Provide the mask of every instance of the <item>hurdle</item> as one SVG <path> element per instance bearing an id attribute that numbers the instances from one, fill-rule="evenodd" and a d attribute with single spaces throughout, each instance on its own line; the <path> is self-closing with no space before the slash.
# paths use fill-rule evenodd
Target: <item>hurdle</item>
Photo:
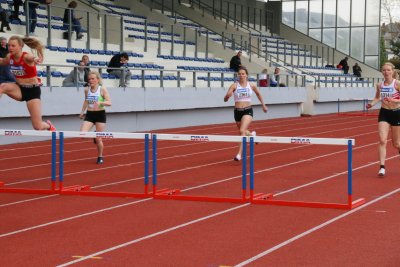
<path id="1" fill-rule="evenodd" d="M 298 201 L 280 200 L 274 199 L 274 194 L 272 193 L 265 194 L 263 193 L 255 195 L 254 192 L 255 185 L 254 184 L 254 168 L 250 172 L 250 200 L 252 204 L 276 205 L 285 206 L 307 207 L 318 208 L 347 209 L 352 209 L 358 207 L 366 202 L 364 198 L 361 198 L 353 201 L 352 192 L 352 148 L 355 144 L 355 139 L 321 138 L 297 137 L 283 137 L 261 136 L 255 137 L 255 141 L 259 143 L 271 143 L 294 144 L 315 145 L 313 144 L 326 145 L 347 145 L 347 154 L 348 158 L 347 163 L 347 185 L 348 189 L 347 196 L 348 203 L 328 203 L 320 202 Z M 252 165 L 254 161 L 254 151 L 250 151 L 250 165 Z M 251 145 L 249 149 L 253 149 Z M 251 144 L 254 142 L 251 139 Z"/>
<path id="2" fill-rule="evenodd" d="M 248 137 L 234 136 L 208 135 L 173 134 L 152 134 L 153 154 L 153 186 L 153 199 L 177 200 L 215 202 L 242 203 L 247 203 L 251 199 L 247 195 L 247 163 L 246 165 L 247 157 L 247 141 Z M 157 144 L 158 140 L 175 140 L 197 142 L 234 142 L 238 143 L 242 142 L 243 149 L 242 154 L 242 180 L 241 197 L 216 197 L 200 195 L 181 195 L 181 189 L 167 189 L 157 190 Z"/>
<path id="3" fill-rule="evenodd" d="M 59 157 L 60 155 L 59 164 L 59 175 L 60 187 L 59 194 L 64 195 L 94 196 L 101 197 L 114 197 L 137 198 L 148 198 L 153 196 L 149 191 L 149 142 L 151 134 L 149 133 L 133 133 L 111 132 L 86 132 L 64 131 L 59 133 Z M 106 139 L 140 139 L 144 140 L 144 189 L 143 193 L 124 192 L 102 191 L 95 191 L 91 190 L 90 185 L 72 186 L 64 187 L 64 138 L 87 138 L 91 139 L 99 137 Z"/>
<path id="4" fill-rule="evenodd" d="M 57 166 L 56 159 L 57 139 L 56 132 L 43 131 L 27 130 L 5 129 L 0 129 L 0 136 L 17 137 L 38 137 L 51 138 L 51 175 L 50 184 L 49 188 L 37 188 L 39 189 L 30 188 L 8 187 L 6 183 L 0 181 L 0 193 L 8 193 L 31 194 L 38 194 L 45 195 L 58 194 L 60 190 L 56 183 L 57 178 L 56 175 Z"/>
<path id="5" fill-rule="evenodd" d="M 340 116 L 364 116 L 369 117 L 367 116 L 375 117 L 379 115 L 372 113 L 371 112 L 371 111 L 365 107 L 368 104 L 369 100 L 364 98 L 365 99 L 339 99 L 338 97 L 337 104 L 337 115 Z M 362 109 L 355 111 L 342 111 L 341 103 L 344 101 L 356 101 L 361 102 L 362 100 Z"/>

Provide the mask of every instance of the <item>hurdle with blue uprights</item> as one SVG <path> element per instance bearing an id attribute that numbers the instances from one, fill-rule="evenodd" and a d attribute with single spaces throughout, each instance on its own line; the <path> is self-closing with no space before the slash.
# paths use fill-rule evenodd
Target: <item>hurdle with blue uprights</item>
<path id="1" fill-rule="evenodd" d="M 7 184 L 3 182 L 0 182 L 0 193 L 11 193 L 34 194 L 42 194 L 44 195 L 59 194 L 59 188 L 57 188 L 57 179 L 56 175 L 57 169 L 56 155 L 57 147 L 57 139 L 56 132 L 41 131 L 29 130 L 2 129 L 0 129 L 0 136 L 15 137 L 28 137 L 26 136 L 34 137 L 38 137 L 51 138 L 51 173 L 50 184 L 49 188 L 29 188 L 13 187 L 7 186 Z"/>
<path id="2" fill-rule="evenodd" d="M 213 142 L 217 141 L 222 142 L 236 142 L 234 143 L 242 142 L 243 151 L 242 152 L 242 185 L 241 196 L 235 197 L 216 197 L 200 195 L 181 195 L 181 189 L 166 189 L 152 192 L 155 199 L 184 200 L 194 201 L 217 202 L 246 203 L 251 199 L 247 195 L 247 188 L 246 184 L 247 178 L 247 141 L 248 137 L 236 136 L 208 135 L 175 134 L 153 134 L 152 138 L 153 144 L 153 167 L 154 189 L 157 185 L 157 147 L 158 140 L 188 141 L 195 142 Z"/>
<path id="3" fill-rule="evenodd" d="M 66 131 L 64 132 L 59 132 L 59 157 L 60 155 L 59 166 L 60 194 L 63 195 L 97 196 L 100 197 L 119 197 L 142 198 L 148 198 L 153 196 L 149 191 L 149 145 L 150 133 L 132 133 L 110 132 L 82 132 Z M 77 186 L 64 187 L 64 162 L 63 158 L 64 152 L 64 138 L 87 138 L 91 139 L 99 137 L 109 139 L 137 139 L 144 140 L 144 192 L 142 193 L 125 192 L 105 191 L 95 191 L 91 190 L 89 185 Z"/>
<path id="4" fill-rule="evenodd" d="M 42 194 L 78 195 L 85 196 L 116 197 L 148 198 L 161 199 L 196 201 L 242 203 L 320 208 L 351 209 L 359 206 L 365 203 L 365 199 L 361 198 L 353 201 L 352 194 L 352 148 L 355 144 L 355 139 L 323 138 L 295 137 L 284 137 L 262 136 L 253 137 L 210 135 L 130 133 L 106 132 L 74 132 L 70 131 L 58 132 L 59 146 L 59 159 L 58 188 L 57 185 L 57 164 L 56 160 L 57 148 L 57 133 L 53 132 L 26 130 L 0 130 L 0 136 L 24 136 L 51 137 L 51 183 L 49 189 L 42 189 L 20 188 L 7 187 L 3 182 L 0 182 L 0 192 L 7 193 Z M 259 193 L 255 194 L 254 157 L 255 152 L 254 145 L 255 141 L 257 143 L 275 143 L 309 145 L 319 144 L 320 145 L 347 145 L 348 164 L 347 169 L 348 203 L 333 203 L 279 200 L 275 199 L 276 195 L 269 193 Z M 235 197 L 216 197 L 200 195 L 181 195 L 181 189 L 157 189 L 157 144 L 158 140 L 175 140 L 197 142 L 242 142 L 243 149 L 242 162 L 242 181 L 241 196 Z M 92 139 L 98 137 L 105 138 L 144 139 L 144 193 L 120 192 L 92 191 L 89 185 L 76 185 L 64 187 L 64 138 L 88 138 Z M 150 138 L 152 142 L 152 191 L 149 190 L 149 146 Z M 249 196 L 247 193 L 247 157 L 249 162 Z M 247 145 L 249 142 L 249 155 L 247 156 Z"/>
<path id="5" fill-rule="evenodd" d="M 321 202 L 299 201 L 280 200 L 274 199 L 275 195 L 272 193 L 254 195 L 254 176 L 251 175 L 250 193 L 251 203 L 255 204 L 259 204 L 289 206 L 320 208 L 347 209 L 351 209 L 360 206 L 366 202 L 364 198 L 361 198 L 353 201 L 352 182 L 352 148 L 355 143 L 354 139 L 319 138 L 299 137 L 282 137 L 262 136 L 253 137 L 257 143 L 275 143 L 292 144 L 313 145 L 317 144 L 322 145 L 347 145 L 347 154 L 348 158 L 347 163 L 347 184 L 348 190 L 347 199 L 348 199 L 347 203 L 329 203 Z M 254 153 L 250 153 L 250 162 L 253 162 Z"/>

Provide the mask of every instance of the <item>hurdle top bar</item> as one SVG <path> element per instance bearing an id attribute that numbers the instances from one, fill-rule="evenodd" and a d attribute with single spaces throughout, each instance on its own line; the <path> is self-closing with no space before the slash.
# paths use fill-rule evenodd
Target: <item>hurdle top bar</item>
<path id="1" fill-rule="evenodd" d="M 69 131 L 59 131 L 56 133 L 63 133 L 64 137 L 87 138 L 94 138 L 99 137 L 107 139 L 117 138 L 120 139 L 144 139 L 147 134 L 151 138 L 151 133 L 133 133 L 111 132 L 91 132 Z M 53 132 L 49 131 L 26 130 L 6 129 L 0 129 L 0 136 L 28 136 L 47 137 L 51 137 Z"/>
<path id="2" fill-rule="evenodd" d="M 219 142 L 238 142 L 242 141 L 243 137 L 241 136 L 216 135 L 198 134 L 154 134 L 152 135 L 156 135 L 157 140 L 168 140 L 187 141 L 208 142 L 218 141 Z"/>
<path id="3" fill-rule="evenodd" d="M 330 145 L 348 145 L 350 140 L 353 147 L 355 144 L 355 139 L 329 138 L 298 137 L 287 137 L 265 136 L 257 136 L 252 138 L 254 138 L 254 142 L 261 143 L 272 143 L 295 144 L 307 144 Z M 215 141 L 222 142 L 239 142 L 244 138 L 241 136 L 215 135 L 182 134 L 153 134 L 160 140 L 194 141 L 203 142 Z M 69 131 L 62 131 L 64 136 L 64 137 L 85 138 L 94 138 L 99 137 L 107 139 L 117 138 L 122 139 L 144 139 L 147 134 L 150 138 L 152 133 L 133 133 L 111 132 L 91 132 Z M 0 129 L 0 136 L 28 136 L 51 137 L 53 132 L 47 131 L 26 130 L 6 129 Z M 247 137 L 248 142 L 251 137 Z"/>
<path id="4" fill-rule="evenodd" d="M 0 136 L 28 136 L 47 137 L 52 137 L 52 133 L 54 132 L 48 131 L 44 131 L 30 130 L 26 130 L 8 129 L 0 129 Z"/>
<path id="5" fill-rule="evenodd" d="M 64 136 L 64 137 L 83 138 L 93 138 L 100 137 L 106 139 L 114 139 L 112 138 L 119 139 L 144 139 L 146 135 L 150 138 L 152 134 L 148 133 L 133 133 L 113 132 L 90 132 L 70 131 L 62 131 Z"/>
<path id="6" fill-rule="evenodd" d="M 324 138 L 302 137 L 286 137 L 264 136 L 256 136 L 255 138 L 254 136 L 254 141 L 258 143 L 267 143 L 300 144 L 308 144 L 329 145 L 348 145 L 350 140 L 353 147 L 355 144 L 355 139 L 330 138 Z"/>
<path id="7" fill-rule="evenodd" d="M 254 138 L 254 142 L 261 143 L 266 143 L 301 144 L 308 144 L 331 145 L 348 145 L 350 140 L 353 147 L 355 144 L 355 139 L 328 138 L 297 137 L 286 137 L 264 136 L 257 136 L 252 138 Z M 244 136 L 210 135 L 182 134 L 156 134 L 158 140 L 166 140 L 189 141 L 210 142 L 214 141 L 225 142 L 240 142 Z M 247 139 L 249 141 L 251 136 L 248 136 Z"/>

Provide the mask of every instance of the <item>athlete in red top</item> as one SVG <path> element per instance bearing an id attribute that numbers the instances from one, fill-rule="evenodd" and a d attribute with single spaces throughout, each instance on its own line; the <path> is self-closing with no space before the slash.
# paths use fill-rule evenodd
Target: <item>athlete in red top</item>
<path id="1" fill-rule="evenodd" d="M 18 36 L 13 36 L 9 38 L 8 46 L 9 48 L 9 54 L 4 59 L 0 59 L 0 64 L 5 65 L 9 64 L 12 73 L 15 75 L 16 83 L 2 83 L 0 86 L 0 98 L 3 93 L 18 101 L 26 101 L 26 104 L 31 117 L 31 120 L 34 130 L 46 130 L 55 131 L 56 129 L 49 120 L 45 122 L 42 120 L 41 101 L 40 97 L 41 95 L 41 87 L 40 89 L 41 82 L 37 75 L 36 64 L 43 62 L 43 45 L 37 40 L 33 38 L 22 38 Z M 21 51 L 25 43 L 30 48 L 37 50 L 38 58 L 35 58 L 32 54 Z"/>

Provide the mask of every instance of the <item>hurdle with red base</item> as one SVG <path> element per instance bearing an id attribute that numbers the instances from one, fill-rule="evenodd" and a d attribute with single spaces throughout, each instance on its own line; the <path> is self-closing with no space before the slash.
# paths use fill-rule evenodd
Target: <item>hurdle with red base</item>
<path id="1" fill-rule="evenodd" d="M 347 203 L 329 203 L 321 202 L 299 201 L 278 200 L 274 199 L 274 193 L 265 194 L 261 193 L 256 195 L 254 193 L 254 169 L 252 167 L 254 160 L 254 151 L 250 151 L 250 200 L 252 204 L 276 205 L 285 206 L 304 207 L 321 208 L 344 209 L 352 209 L 358 207 L 366 202 L 364 198 L 361 198 L 354 201 L 352 199 L 352 147 L 355 143 L 355 139 L 332 139 L 326 138 L 288 137 L 260 137 L 256 137 L 257 142 L 290 143 L 296 142 L 294 143 L 314 144 L 337 145 L 345 145 L 347 142 L 348 158 L 348 192 Z M 249 149 L 253 149 L 252 144 Z"/>
<path id="2" fill-rule="evenodd" d="M 49 189 L 20 188 L 12 187 L 8 187 L 5 182 L 0 182 L 0 193 L 8 193 L 31 194 L 41 194 L 45 195 L 58 194 L 59 192 L 59 188 L 56 188 L 56 155 L 57 139 L 56 132 L 43 131 L 27 130 L 4 129 L 0 129 L 0 136 L 21 137 L 25 136 L 36 137 L 51 137 L 51 181 Z"/>
<path id="3" fill-rule="evenodd" d="M 246 164 L 247 156 L 247 137 L 235 136 L 202 135 L 201 136 L 197 135 L 173 134 L 152 134 L 153 152 L 153 196 L 155 199 L 178 200 L 193 201 L 216 202 L 243 203 L 249 202 L 249 198 L 247 195 L 246 183 L 247 177 L 247 168 Z M 180 195 L 181 191 L 180 189 L 167 189 L 157 190 L 157 140 L 179 140 L 197 142 L 208 142 L 212 141 L 229 142 L 242 142 L 243 150 L 242 159 L 242 184 L 241 197 L 218 197 L 195 195 Z"/>
<path id="4" fill-rule="evenodd" d="M 132 133 L 110 132 L 80 132 L 66 131 L 59 133 L 59 177 L 60 187 L 59 194 L 64 195 L 94 196 L 101 197 L 114 197 L 137 198 L 148 198 L 153 196 L 148 190 L 149 176 L 149 142 L 151 133 Z M 144 180 L 144 193 L 125 192 L 105 191 L 94 191 L 90 189 L 90 185 L 77 185 L 66 187 L 64 187 L 64 141 L 65 137 L 70 137 L 89 138 L 91 139 L 100 137 L 103 138 L 134 139 L 143 139 L 144 141 Z"/>

